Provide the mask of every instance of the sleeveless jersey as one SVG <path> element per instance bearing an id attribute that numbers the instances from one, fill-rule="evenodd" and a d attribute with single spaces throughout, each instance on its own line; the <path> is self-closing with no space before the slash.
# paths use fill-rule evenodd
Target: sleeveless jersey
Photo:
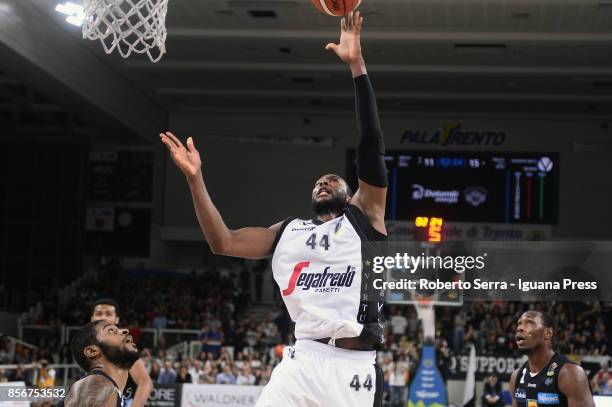
<path id="1" fill-rule="evenodd" d="M 107 374 L 101 370 L 96 369 L 90 371 L 84 376 L 77 381 L 82 380 L 87 377 L 93 375 L 99 375 L 104 377 L 110 381 L 114 388 L 117 393 L 116 407 L 123 407 L 124 405 L 122 394 L 120 390 L 114 380 Z M 54 407 L 64 407 L 64 399 L 61 399 Z M 71 391 L 69 390 L 67 394 Z M 72 388 L 72 386 L 69 387 Z"/>
<path id="2" fill-rule="evenodd" d="M 565 356 L 556 353 L 551 359 L 545 368 L 533 377 L 530 374 L 529 366 L 527 362 L 520 368 L 516 379 L 515 390 L 515 398 L 519 407 L 540 407 L 544 406 L 549 407 L 567 407 L 568 405 L 566 396 L 559 390 L 558 383 L 559 372 L 564 364 L 571 363 Z"/>
<path id="3" fill-rule="evenodd" d="M 384 296 L 383 290 L 375 290 L 372 283 L 374 277 L 371 258 L 378 254 L 373 240 L 385 240 L 386 236 L 374 229 L 358 207 L 349 204 L 341 216 L 324 223 L 316 219 L 309 220 L 290 218 L 284 222 L 277 236 L 272 261 L 273 275 L 280 288 L 282 297 L 295 324 L 295 339 L 312 339 L 331 338 L 330 345 L 334 344 L 335 338 L 358 337 L 366 349 L 378 349 L 384 342 L 382 311 Z"/>
<path id="4" fill-rule="evenodd" d="M 127 401 L 133 399 L 135 395 L 137 389 L 137 385 L 130 374 L 128 374 L 128 378 L 123 393 L 123 399 Z"/>

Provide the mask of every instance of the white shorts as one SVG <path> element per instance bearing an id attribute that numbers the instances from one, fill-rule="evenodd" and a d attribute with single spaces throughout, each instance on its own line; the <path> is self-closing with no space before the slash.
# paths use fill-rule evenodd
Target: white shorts
<path id="1" fill-rule="evenodd" d="M 270 381 L 263 390 L 257 402 L 256 407 L 377 407 L 382 406 L 383 377 L 380 368 L 375 365 L 376 351 L 355 351 L 342 349 L 310 340 L 298 340 L 294 347 L 285 347 L 282 361 L 274 370 Z"/>

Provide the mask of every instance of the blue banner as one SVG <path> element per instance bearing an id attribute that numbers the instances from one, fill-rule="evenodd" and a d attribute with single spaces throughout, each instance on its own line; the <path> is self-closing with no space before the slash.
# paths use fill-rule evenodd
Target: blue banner
<path id="1" fill-rule="evenodd" d="M 408 407 L 447 407 L 447 400 L 446 389 L 440 373 L 436 365 L 436 350 L 434 346 L 427 345 L 422 348 L 422 353 L 421 362 L 414 379 L 410 387 Z"/>

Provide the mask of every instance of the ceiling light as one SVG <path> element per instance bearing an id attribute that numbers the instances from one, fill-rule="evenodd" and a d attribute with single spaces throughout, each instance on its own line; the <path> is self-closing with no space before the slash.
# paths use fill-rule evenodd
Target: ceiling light
<path id="1" fill-rule="evenodd" d="M 67 15 L 66 20 L 69 23 L 76 26 L 81 26 L 85 17 L 84 10 L 83 6 L 68 1 L 63 4 L 58 4 L 55 9 L 57 11 L 62 14 Z"/>

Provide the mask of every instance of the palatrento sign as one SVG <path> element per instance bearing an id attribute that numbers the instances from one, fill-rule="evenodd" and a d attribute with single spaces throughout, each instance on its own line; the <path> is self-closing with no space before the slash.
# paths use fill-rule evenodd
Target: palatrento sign
<path id="1" fill-rule="evenodd" d="M 501 130 L 465 130 L 462 123 L 459 122 L 455 123 L 443 123 L 441 127 L 437 129 L 408 129 L 403 132 L 400 139 L 400 143 L 405 144 L 434 145 L 447 146 L 451 145 L 464 146 L 500 146 L 504 144 L 507 137 L 507 133 Z"/>

